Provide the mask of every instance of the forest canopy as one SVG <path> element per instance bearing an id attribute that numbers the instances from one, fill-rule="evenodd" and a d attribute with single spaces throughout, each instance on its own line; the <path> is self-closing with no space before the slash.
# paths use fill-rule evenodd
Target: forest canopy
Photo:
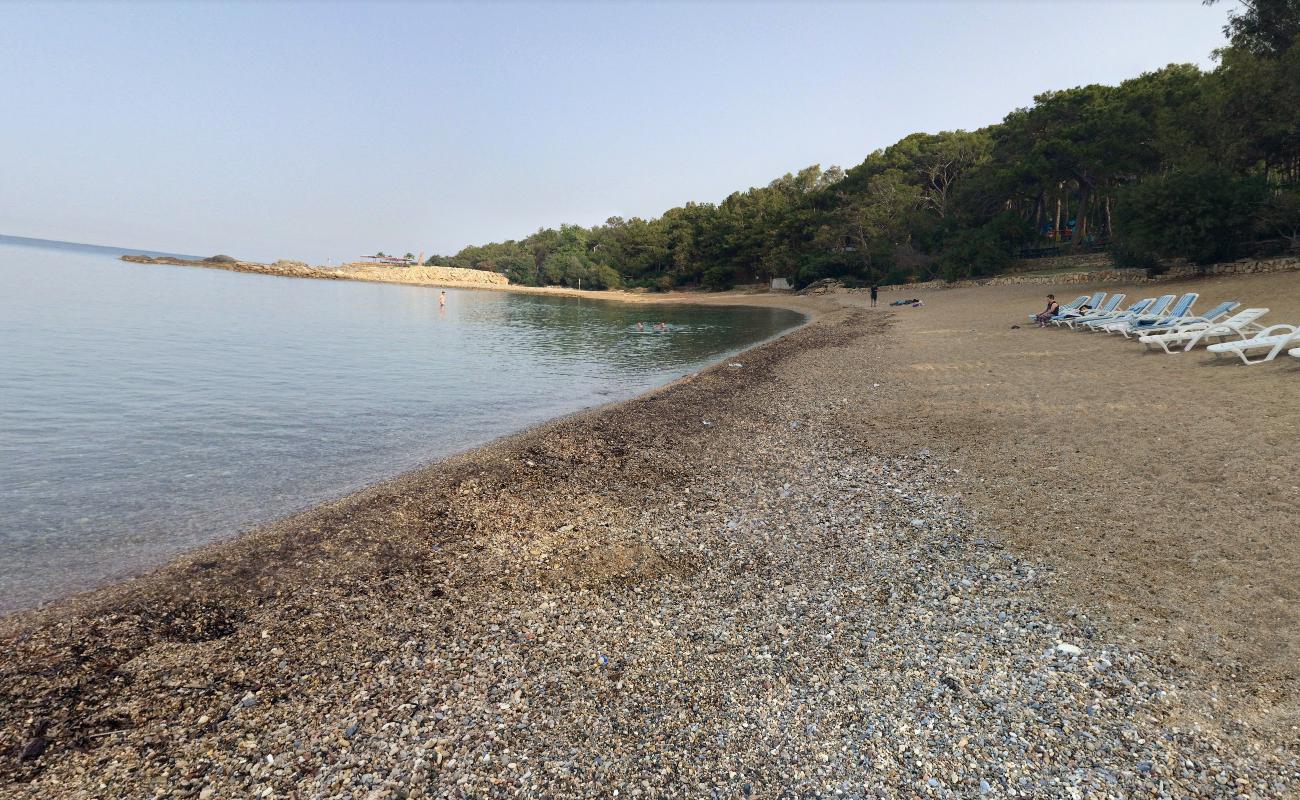
<path id="1" fill-rule="evenodd" d="M 610 217 L 603 225 L 540 230 L 522 239 L 466 247 L 453 256 L 434 256 L 427 263 L 504 272 L 513 283 L 591 288 L 644 287 L 662 290 L 691 285 L 717 289 L 784 276 L 798 287 L 825 277 L 866 284 L 986 276 L 1005 270 L 1017 257 L 1108 249 L 1120 264 L 1158 269 L 1171 258 L 1205 264 L 1247 255 L 1300 251 L 1300 0 L 1252 0 L 1230 11 L 1214 70 L 1177 63 L 1112 86 L 1091 85 L 1041 93 L 1030 107 L 1012 110 L 999 124 L 972 131 L 916 133 L 871 154 L 850 170 L 814 165 L 712 203 L 685 203 L 654 219 Z"/>

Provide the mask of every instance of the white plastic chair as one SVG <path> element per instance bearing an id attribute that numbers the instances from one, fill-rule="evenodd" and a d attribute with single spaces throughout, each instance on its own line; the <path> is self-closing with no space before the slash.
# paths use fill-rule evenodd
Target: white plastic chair
<path id="1" fill-rule="evenodd" d="M 1300 326 L 1287 324 L 1278 324 L 1262 329 L 1256 336 L 1247 339 L 1210 345 L 1207 349 L 1217 356 L 1231 353 L 1239 356 L 1248 365 L 1271 361 L 1290 346 L 1300 344 Z M 1251 359 L 1247 353 L 1260 350 L 1265 351 L 1265 356 Z"/>
<path id="2" fill-rule="evenodd" d="M 1166 333 L 1143 335 L 1139 340 L 1149 348 L 1153 345 L 1157 345 L 1167 353 L 1175 352 L 1171 347 L 1177 347 L 1184 352 L 1191 350 L 1203 341 L 1234 336 L 1244 339 L 1264 329 L 1257 320 L 1269 312 L 1269 308 L 1248 308 L 1219 323 L 1204 321 L 1188 323 Z"/>

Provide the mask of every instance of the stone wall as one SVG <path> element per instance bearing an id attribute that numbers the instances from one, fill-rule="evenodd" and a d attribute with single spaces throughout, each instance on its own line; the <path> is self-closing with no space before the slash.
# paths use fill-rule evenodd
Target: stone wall
<path id="1" fill-rule="evenodd" d="M 1024 259 L 1017 260 L 1008 271 L 1012 273 L 1049 270 L 1072 269 L 1079 271 L 1092 271 L 1109 269 L 1114 267 L 1113 258 L 1109 252 L 1089 253 L 1065 255 L 1044 258 Z"/>
<path id="2" fill-rule="evenodd" d="M 1187 264 L 1171 266 L 1167 272 L 1153 277 L 1147 275 L 1146 270 L 1133 268 L 1116 268 L 1049 275 L 1027 275 L 1007 274 L 984 279 L 964 280 L 950 283 L 939 280 L 908 284 L 881 286 L 884 291 L 912 292 L 975 286 L 1024 285 L 1057 285 L 1119 283 L 1157 283 L 1201 277 L 1300 271 L 1300 257 L 1284 257 L 1269 259 L 1246 259 L 1218 264 L 1202 268 Z"/>

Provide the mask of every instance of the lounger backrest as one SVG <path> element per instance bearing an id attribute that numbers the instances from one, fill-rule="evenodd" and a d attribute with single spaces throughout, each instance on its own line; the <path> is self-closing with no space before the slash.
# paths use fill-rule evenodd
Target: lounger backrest
<path id="1" fill-rule="evenodd" d="M 1095 293 L 1091 298 L 1088 303 L 1091 308 L 1095 309 L 1099 307 L 1105 298 L 1107 293 L 1103 291 Z"/>
<path id="2" fill-rule="evenodd" d="M 1135 314 L 1139 314 L 1145 311 L 1155 300 L 1155 298 L 1145 298 L 1138 301 L 1128 308 L 1128 313 Z"/>
<path id="3" fill-rule="evenodd" d="M 1088 295 L 1081 295 L 1069 304 L 1065 305 L 1059 306 L 1057 312 L 1052 318 L 1054 320 L 1066 319 L 1078 315 L 1071 312 L 1078 312 L 1083 303 L 1088 300 Z"/>
<path id="4" fill-rule="evenodd" d="M 1152 305 L 1147 309 L 1146 313 L 1152 315 L 1158 315 L 1163 314 L 1176 297 L 1172 294 L 1159 296 Z"/>
<path id="5" fill-rule="evenodd" d="M 1111 296 L 1100 310 L 1100 313 L 1109 313 L 1114 311 L 1125 298 L 1127 294 L 1121 293 Z"/>
<path id="6" fill-rule="evenodd" d="M 1270 308 L 1248 308 L 1238 313 L 1222 324 L 1230 324 L 1236 327 L 1252 323 L 1269 313 Z"/>
<path id="7" fill-rule="evenodd" d="M 1187 316 L 1193 305 L 1199 297 L 1199 293 L 1188 293 L 1181 297 L 1170 312 L 1170 316 L 1177 317 Z"/>
<path id="8" fill-rule="evenodd" d="M 1232 311 L 1240 305 L 1237 301 L 1224 301 L 1212 309 L 1201 316 L 1205 319 L 1212 321 Z"/>

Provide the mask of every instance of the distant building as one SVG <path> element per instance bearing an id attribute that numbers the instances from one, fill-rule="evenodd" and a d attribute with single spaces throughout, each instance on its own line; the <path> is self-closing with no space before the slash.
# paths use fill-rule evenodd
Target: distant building
<path id="1" fill-rule="evenodd" d="M 414 258 L 399 257 L 377 254 L 375 255 L 365 255 L 361 257 L 361 260 L 391 266 L 412 266 L 415 262 Z"/>
<path id="2" fill-rule="evenodd" d="M 770 284 L 770 289 L 773 291 L 790 291 L 792 288 L 787 278 L 781 277 L 783 278 L 772 278 Z"/>

